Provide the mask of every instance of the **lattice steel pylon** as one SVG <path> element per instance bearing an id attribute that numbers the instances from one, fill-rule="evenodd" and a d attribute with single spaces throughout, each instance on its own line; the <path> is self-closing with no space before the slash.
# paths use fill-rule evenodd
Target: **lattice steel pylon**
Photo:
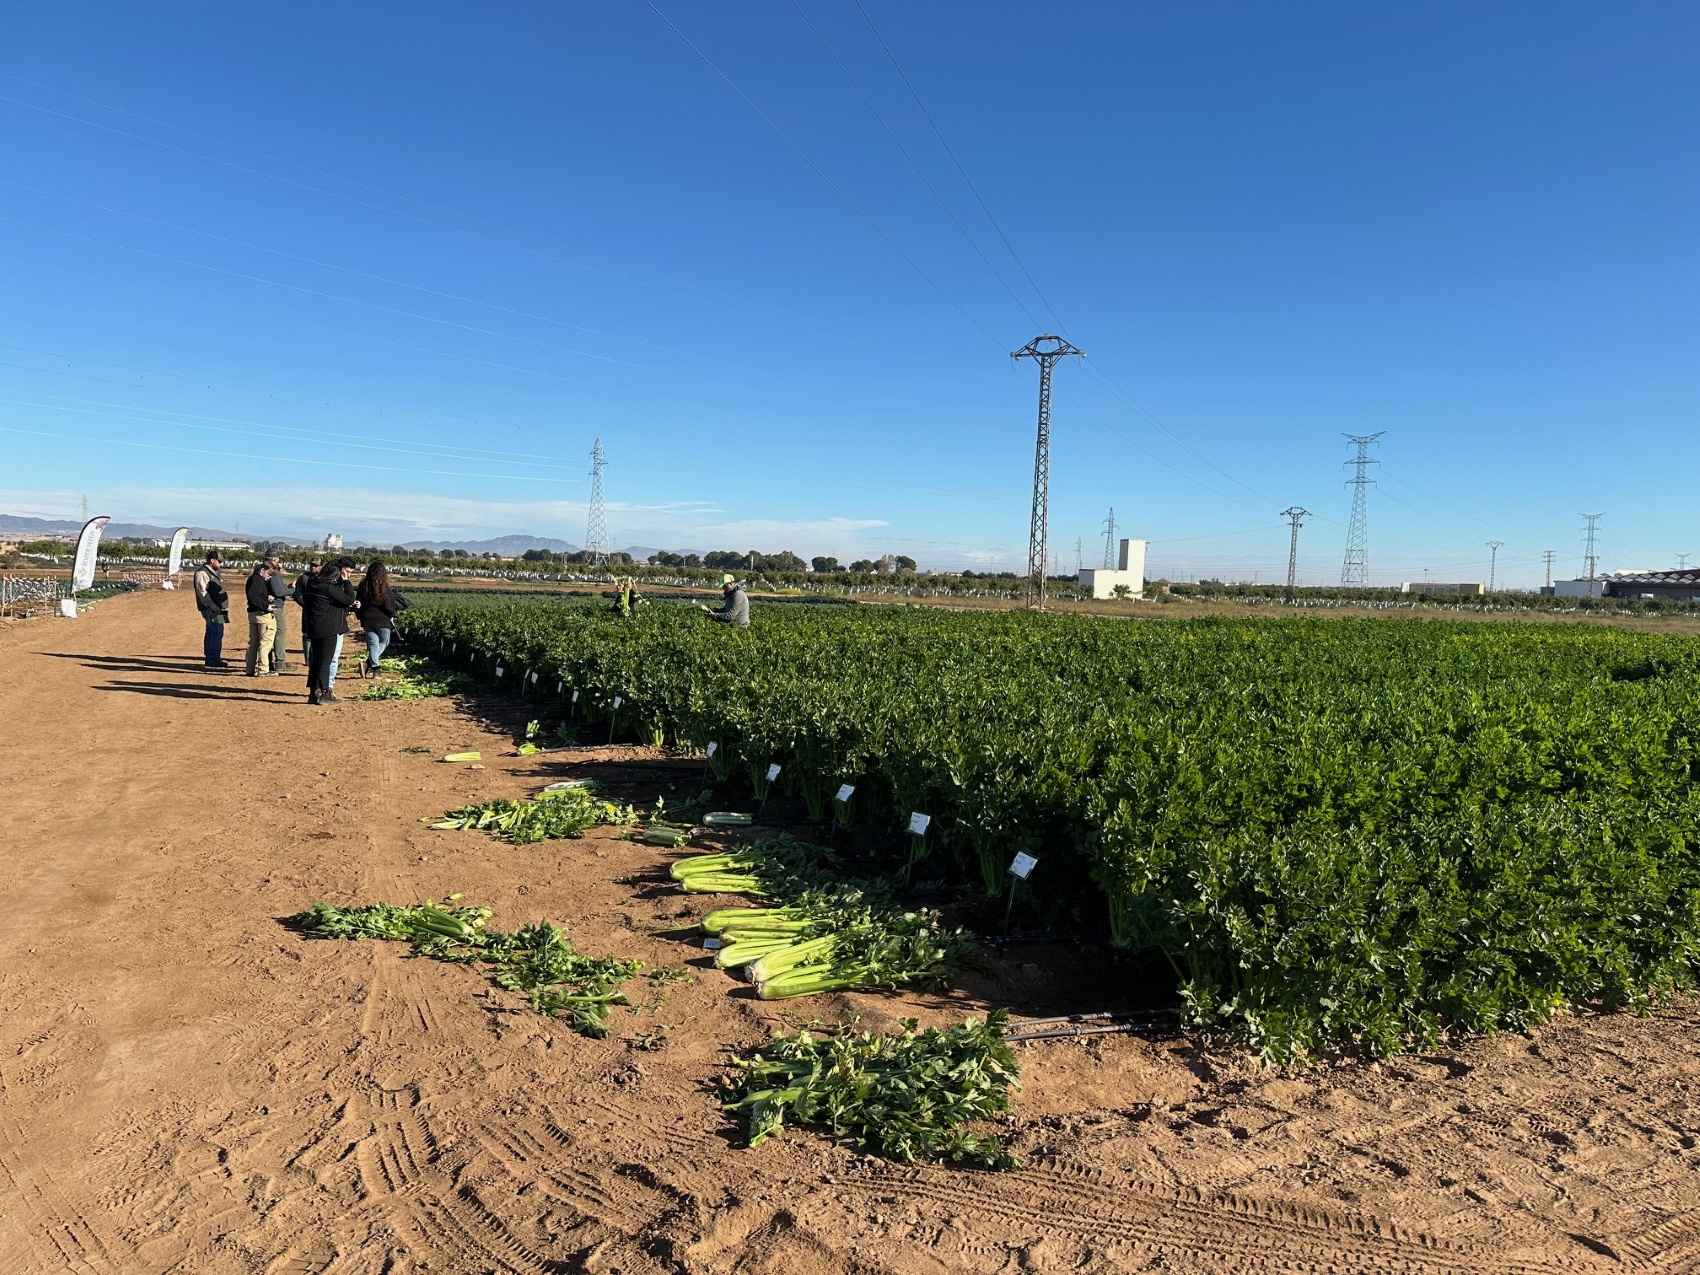
<path id="1" fill-rule="evenodd" d="M 1113 506 L 1111 506 L 1104 524 L 1105 532 L 1103 559 L 1103 569 L 1113 569 L 1117 568 L 1116 539 L 1116 525 Z"/>
<path id="2" fill-rule="evenodd" d="M 1544 588 L 1552 588 L 1552 569 L 1556 554 L 1556 550 L 1548 549 L 1543 551 L 1544 575 Z"/>
<path id="3" fill-rule="evenodd" d="M 1367 475 L 1367 465 L 1379 463 L 1368 458 L 1368 447 L 1386 432 L 1380 431 L 1370 435 L 1343 435 L 1358 448 L 1355 460 L 1344 463 L 1355 466 L 1355 476 L 1347 481 L 1354 489 L 1353 500 L 1341 577 L 1342 587 L 1368 587 L 1367 550 L 1367 486 L 1375 484 Z"/>
<path id="4" fill-rule="evenodd" d="M 1596 546 L 1597 524 L 1603 513 L 1582 514 L 1586 524 L 1584 531 L 1585 537 L 1585 558 L 1589 588 L 1588 596 L 1592 598 L 1596 596 L 1595 584 L 1597 577 L 1597 557 Z"/>
<path id="5" fill-rule="evenodd" d="M 609 559 L 608 535 L 604 489 L 605 456 L 601 439 L 597 436 L 590 454 L 592 465 L 590 473 L 592 482 L 587 525 L 586 550 L 592 565 L 606 564 Z"/>
<path id="6" fill-rule="evenodd" d="M 1066 356 L 1086 357 L 1083 352 L 1058 336 L 1044 333 L 1011 355 L 1012 361 L 1031 357 L 1040 365 L 1040 386 L 1034 479 L 1034 490 L 1029 542 L 1027 599 L 1030 606 L 1043 607 L 1045 602 L 1048 526 L 1048 485 L 1051 379 L 1052 367 L 1057 360 Z"/>
<path id="7" fill-rule="evenodd" d="M 1295 595 L 1296 583 L 1298 535 L 1304 517 L 1311 516 L 1310 511 L 1296 505 L 1282 511 L 1282 516 L 1289 519 L 1291 526 L 1290 546 L 1285 597 L 1288 602 L 1292 601 Z"/>
<path id="8" fill-rule="evenodd" d="M 1488 593 L 1495 593 L 1496 587 L 1497 551 L 1504 546 L 1504 542 L 1497 541 L 1485 542 L 1485 547 L 1490 548 L 1490 577 L 1488 585 Z"/>

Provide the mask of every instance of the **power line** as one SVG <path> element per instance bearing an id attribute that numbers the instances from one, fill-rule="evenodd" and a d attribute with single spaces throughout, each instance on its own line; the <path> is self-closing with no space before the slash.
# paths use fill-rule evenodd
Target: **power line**
<path id="1" fill-rule="evenodd" d="M 1042 323 L 1017 295 L 950 206 L 826 38 L 797 0 L 790 1 L 848 82 L 914 171 L 951 222 L 1026 316 L 1034 327 L 1043 327 Z"/>
<path id="2" fill-rule="evenodd" d="M 1035 281 L 972 180 L 893 52 L 889 44 L 873 21 L 862 0 L 855 0 L 858 9 L 895 70 L 987 218 L 1036 295 L 1061 330 L 1066 334 L 1067 328 Z"/>
<path id="3" fill-rule="evenodd" d="M 702 62 L 710 68 L 826 186 L 846 204 L 885 244 L 954 308 L 989 340 L 1003 348 L 995 336 L 981 324 L 912 258 L 845 192 L 711 59 L 651 0 L 643 1 Z"/>

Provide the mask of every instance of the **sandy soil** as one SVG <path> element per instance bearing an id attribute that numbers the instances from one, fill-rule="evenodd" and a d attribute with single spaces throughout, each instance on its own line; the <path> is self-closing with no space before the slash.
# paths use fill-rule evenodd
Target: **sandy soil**
<path id="1" fill-rule="evenodd" d="M 1278 1074 L 1188 1041 L 1123 1037 L 1023 1047 L 1024 1088 L 1007 1131 L 1028 1167 L 1003 1175 L 893 1166 L 800 1132 L 745 1151 L 710 1093 L 729 1048 L 759 1043 L 787 1012 L 753 1000 L 672 931 L 713 904 L 641 880 L 664 856 L 606 833 L 520 849 L 422 824 L 467 796 L 519 795 L 560 774 L 604 773 L 644 796 L 688 788 L 692 770 L 625 749 L 503 759 L 510 740 L 443 700 L 306 707 L 297 684 L 199 670 L 199 622 L 183 594 L 147 593 L 105 601 L 75 621 L 40 619 L 0 627 L 0 845 L 0 1270 L 8 1272 L 689 1272 L 1316 1271 L 1501 1272 L 1700 1269 L 1700 1011 L 1568 1021 L 1534 1035 L 1468 1042 L 1447 1054 Z M 312 899 L 408 901 L 455 891 L 491 904 L 506 928 L 545 914 L 568 925 L 580 947 L 693 970 L 691 982 L 642 989 L 608 1041 L 581 1039 L 465 969 L 407 960 L 398 944 L 307 942 L 279 922 Z M 944 997 L 835 996 L 789 1007 L 792 1015 L 944 1018 L 1002 1002 L 1027 1013 L 1065 1001 L 1078 956 L 1023 948 Z M 454 746 L 484 751 L 482 772 L 435 761 Z"/>

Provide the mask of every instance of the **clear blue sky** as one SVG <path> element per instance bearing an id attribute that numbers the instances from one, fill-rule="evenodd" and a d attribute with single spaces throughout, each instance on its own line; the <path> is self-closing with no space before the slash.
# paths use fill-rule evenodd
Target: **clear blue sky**
<path id="1" fill-rule="evenodd" d="M 1061 330 L 1090 356 L 1056 373 L 1051 528 L 1061 564 L 1100 556 L 1104 512 L 1151 543 L 1150 574 L 1273 578 L 1285 572 L 1287 504 L 1315 512 L 1300 541 L 1304 579 L 1337 581 L 1349 507 L 1343 433 L 1382 431 L 1369 554 L 1375 580 L 1484 578 L 1488 540 L 1502 540 L 1501 580 L 1538 584 L 1542 549 L 1579 571 L 1581 512 L 1602 512 L 1602 568 L 1663 566 L 1700 547 L 1687 476 L 1695 471 L 1700 8 L 1602 3 L 1087 4 L 1046 11 L 998 2 L 907 4 L 849 0 L 455 4 L 62 3 L 7 6 L 0 35 L 0 512 L 74 517 L 81 494 L 117 518 L 385 540 L 529 533 L 582 541 L 591 440 L 603 436 L 614 543 L 913 556 L 934 567 L 1021 563 L 1027 535 L 1037 374 L 1007 356 L 1042 329 Z"/>

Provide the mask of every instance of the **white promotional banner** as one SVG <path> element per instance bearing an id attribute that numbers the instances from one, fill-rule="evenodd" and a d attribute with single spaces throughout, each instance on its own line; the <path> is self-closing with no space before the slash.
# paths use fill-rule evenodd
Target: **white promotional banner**
<path id="1" fill-rule="evenodd" d="M 102 531 L 109 521 L 108 517 L 102 516 L 89 520 L 83 527 L 79 537 L 74 562 L 71 583 L 73 593 L 89 588 L 93 581 L 99 542 Z"/>
<path id="2" fill-rule="evenodd" d="M 188 528 L 178 528 L 174 533 L 170 542 L 166 572 L 167 576 L 174 576 L 180 572 L 183 552 L 188 535 Z"/>

